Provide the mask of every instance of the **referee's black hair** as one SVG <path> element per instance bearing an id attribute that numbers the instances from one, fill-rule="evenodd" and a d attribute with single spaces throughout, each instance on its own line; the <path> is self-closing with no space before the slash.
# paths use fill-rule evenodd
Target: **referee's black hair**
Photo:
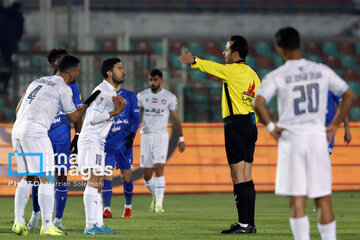
<path id="1" fill-rule="evenodd" d="M 157 69 L 153 69 L 150 73 L 150 75 L 151 77 L 158 76 L 161 78 L 163 78 L 163 75 L 161 71 Z"/>
<path id="2" fill-rule="evenodd" d="M 110 59 L 106 59 L 102 64 L 101 69 L 101 73 L 105 79 L 109 76 L 108 75 L 107 72 L 112 70 L 115 64 L 119 62 L 121 62 L 120 58 L 108 58 Z"/>
<path id="3" fill-rule="evenodd" d="M 242 36 L 236 35 L 234 35 L 229 38 L 230 39 L 228 40 L 233 42 L 230 47 L 231 52 L 238 52 L 240 57 L 245 60 L 246 57 L 248 53 L 248 44 L 246 39 Z"/>
<path id="4" fill-rule="evenodd" d="M 63 73 L 64 73 L 68 70 L 75 67 L 80 63 L 79 59 L 74 56 L 69 55 L 65 55 L 61 60 L 59 64 L 59 71 Z"/>
<path id="5" fill-rule="evenodd" d="M 68 54 L 66 50 L 67 49 L 61 48 L 54 48 L 51 50 L 50 51 L 47 56 L 47 59 L 50 64 L 54 62 L 55 62 L 59 55 L 68 55 Z"/>
<path id="6" fill-rule="evenodd" d="M 286 50 L 295 50 L 300 49 L 301 46 L 300 41 L 300 35 L 298 31 L 295 28 L 291 27 L 287 27 L 279 29 L 275 35 L 276 41 L 277 46 L 278 46 Z"/>

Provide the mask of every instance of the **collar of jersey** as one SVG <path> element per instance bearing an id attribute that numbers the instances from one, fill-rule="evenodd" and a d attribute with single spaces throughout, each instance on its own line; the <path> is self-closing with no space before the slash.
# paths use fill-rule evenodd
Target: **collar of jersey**
<path id="1" fill-rule="evenodd" d="M 286 65 L 296 65 L 304 62 L 305 60 L 303 57 L 302 59 L 296 60 L 288 60 L 286 61 Z"/>
<path id="2" fill-rule="evenodd" d="M 106 83 L 108 87 L 112 90 L 116 92 L 116 88 L 113 87 L 108 81 L 104 80 L 102 81 L 105 83 Z"/>
<path id="3" fill-rule="evenodd" d="M 157 93 L 153 93 L 151 89 L 150 88 L 150 92 L 154 95 L 157 95 L 161 93 L 164 89 L 165 88 L 161 88 L 161 90 Z"/>

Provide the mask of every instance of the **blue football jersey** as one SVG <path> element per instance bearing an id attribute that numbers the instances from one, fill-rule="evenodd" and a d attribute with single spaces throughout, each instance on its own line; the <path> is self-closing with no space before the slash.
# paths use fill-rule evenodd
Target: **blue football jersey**
<path id="1" fill-rule="evenodd" d="M 59 144 L 68 142 L 70 138 L 71 134 L 70 132 L 71 128 L 71 124 L 70 123 L 67 119 L 65 114 L 61 111 L 56 117 L 49 130 L 48 133 L 50 139 L 53 144 L 55 143 Z M 80 107 L 83 103 L 82 102 L 81 96 L 79 88 L 76 83 L 71 83 L 67 85 L 71 88 L 71 89 L 73 93 L 73 100 L 74 104 L 76 107 Z"/>
<path id="2" fill-rule="evenodd" d="M 136 95 L 132 92 L 122 88 L 116 93 L 123 97 L 127 103 L 127 104 L 122 112 L 114 118 L 113 123 L 106 139 L 105 148 L 105 152 L 115 152 L 122 149 L 124 149 L 127 147 L 125 146 L 126 140 L 125 139 L 131 132 L 136 133 L 139 126 L 140 120 L 140 116 L 139 112 L 138 101 Z"/>
<path id="3" fill-rule="evenodd" d="M 329 90 L 328 95 L 327 111 L 326 116 L 326 124 L 324 125 L 328 126 L 334 117 L 336 112 L 336 106 L 341 100 L 341 98 L 337 96 L 336 96 L 331 92 Z"/>

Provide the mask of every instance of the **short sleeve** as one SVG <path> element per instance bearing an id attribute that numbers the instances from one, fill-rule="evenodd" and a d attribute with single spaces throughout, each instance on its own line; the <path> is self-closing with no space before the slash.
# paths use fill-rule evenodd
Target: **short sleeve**
<path id="1" fill-rule="evenodd" d="M 138 107 L 143 107 L 142 98 L 141 97 L 141 93 L 138 93 L 137 96 L 137 103 Z"/>
<path id="2" fill-rule="evenodd" d="M 325 66 L 326 68 L 326 72 L 327 76 L 329 79 L 329 91 L 331 91 L 335 96 L 340 98 L 343 93 L 347 90 L 348 86 L 345 81 L 338 76 L 334 71 L 329 68 L 330 67 Z"/>
<path id="3" fill-rule="evenodd" d="M 266 102 L 269 102 L 276 93 L 277 91 L 277 86 L 275 80 L 275 78 L 272 78 L 271 75 L 267 74 L 263 79 L 261 85 L 256 94 L 256 95 L 260 95 L 264 97 L 266 100 Z"/>
<path id="4" fill-rule="evenodd" d="M 137 113 L 139 112 L 139 102 L 137 96 L 135 94 L 131 94 L 132 111 L 132 112 Z"/>
<path id="5" fill-rule="evenodd" d="M 60 94 L 60 100 L 62 109 L 65 114 L 69 114 L 75 111 L 76 109 L 76 108 L 73 101 L 73 94 L 71 89 L 69 86 L 65 85 L 64 88 L 62 88 L 59 94 Z"/>
<path id="6" fill-rule="evenodd" d="M 76 107 L 78 107 L 82 106 L 83 102 L 82 101 L 81 94 L 79 88 L 77 84 L 71 84 L 71 88 L 73 93 L 73 101 Z"/>
<path id="7" fill-rule="evenodd" d="M 178 107 L 178 103 L 177 99 L 175 95 L 172 95 L 170 99 L 170 103 L 169 103 L 168 107 L 170 111 L 176 110 Z"/>

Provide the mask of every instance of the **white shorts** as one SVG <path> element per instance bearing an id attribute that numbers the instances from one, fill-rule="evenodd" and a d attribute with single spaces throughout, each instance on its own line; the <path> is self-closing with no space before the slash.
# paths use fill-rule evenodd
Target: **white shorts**
<path id="1" fill-rule="evenodd" d="M 96 169 L 96 171 L 98 171 L 100 175 L 104 175 L 105 161 L 105 157 L 106 155 L 103 149 L 93 148 L 91 149 L 79 149 L 78 152 L 77 160 L 79 171 L 84 172 L 84 170 L 89 169 Z"/>
<path id="2" fill-rule="evenodd" d="M 141 146 L 140 167 L 143 168 L 153 168 L 154 164 L 165 164 L 167 159 L 168 148 L 169 142 L 169 138 L 167 133 L 161 134 L 153 134 L 149 133 L 151 134 L 143 134 L 141 137 Z"/>
<path id="3" fill-rule="evenodd" d="M 29 137 L 24 137 L 20 138 L 12 137 L 12 143 L 15 153 L 17 164 L 17 173 L 36 173 L 53 172 L 54 168 L 54 154 L 51 142 L 48 136 L 44 135 L 45 136 Z M 42 165 L 41 163 L 40 156 L 42 156 Z M 23 156 L 19 156 L 20 153 Z"/>
<path id="4" fill-rule="evenodd" d="M 290 196 L 306 196 L 310 198 L 316 198 L 328 195 L 330 195 L 332 191 L 332 181 L 331 164 L 328 151 L 328 145 L 325 132 L 321 133 L 306 132 L 298 133 L 291 132 L 284 130 L 279 141 L 277 170 L 276 173 L 276 179 L 275 194 Z"/>

